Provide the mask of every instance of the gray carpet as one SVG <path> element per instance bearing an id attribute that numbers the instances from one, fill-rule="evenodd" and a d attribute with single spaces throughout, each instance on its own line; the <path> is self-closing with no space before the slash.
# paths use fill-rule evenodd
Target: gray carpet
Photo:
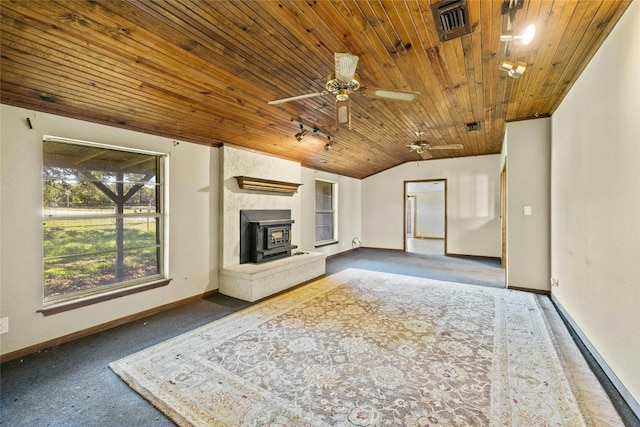
<path id="1" fill-rule="evenodd" d="M 203 299 L 147 318 L 2 364 L 0 368 L 0 426 L 169 426 L 174 425 L 117 377 L 107 366 L 111 362 L 242 309 L 251 304 L 218 294 L 207 299 Z M 504 271 L 497 260 L 443 257 L 445 256 L 411 254 L 395 251 L 359 249 L 346 254 L 333 257 L 327 261 L 327 275 L 350 267 L 487 286 L 504 286 Z M 631 426 L 638 420 L 628 419 Z"/>

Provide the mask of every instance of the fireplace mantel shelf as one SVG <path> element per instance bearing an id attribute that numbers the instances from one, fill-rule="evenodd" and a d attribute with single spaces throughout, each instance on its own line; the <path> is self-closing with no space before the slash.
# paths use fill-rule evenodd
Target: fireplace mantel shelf
<path id="1" fill-rule="evenodd" d="M 240 189 L 255 190 L 259 191 L 284 193 L 291 194 L 298 192 L 298 187 L 303 184 L 271 180 L 242 176 L 235 176 Z"/>

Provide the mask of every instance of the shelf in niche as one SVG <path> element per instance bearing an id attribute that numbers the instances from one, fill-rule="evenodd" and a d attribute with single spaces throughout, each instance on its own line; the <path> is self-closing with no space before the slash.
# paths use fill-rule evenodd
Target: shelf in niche
<path id="1" fill-rule="evenodd" d="M 237 181 L 240 189 L 252 190 L 270 192 L 274 192 L 290 194 L 296 193 L 298 191 L 298 187 L 303 184 L 271 180 L 242 176 L 236 176 L 235 178 Z"/>

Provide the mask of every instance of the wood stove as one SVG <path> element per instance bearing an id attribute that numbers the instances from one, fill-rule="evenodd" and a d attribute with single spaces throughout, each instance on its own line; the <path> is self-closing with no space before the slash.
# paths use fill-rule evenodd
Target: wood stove
<path id="1" fill-rule="evenodd" d="M 291 225 L 295 222 L 291 218 L 291 210 L 240 210 L 240 264 L 251 262 L 260 263 L 291 256 L 291 250 L 298 247 L 291 244 Z"/>

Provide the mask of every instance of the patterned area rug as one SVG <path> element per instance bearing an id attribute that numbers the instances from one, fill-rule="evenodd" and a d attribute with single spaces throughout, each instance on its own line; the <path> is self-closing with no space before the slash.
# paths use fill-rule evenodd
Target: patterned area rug
<path id="1" fill-rule="evenodd" d="M 192 426 L 570 426 L 593 425 L 594 420 L 566 371 L 540 299 L 533 294 L 390 274 L 351 269 L 314 282 L 110 364 L 111 368 L 129 385 L 179 425 Z M 613 412 L 606 425 L 622 425 Z"/>

